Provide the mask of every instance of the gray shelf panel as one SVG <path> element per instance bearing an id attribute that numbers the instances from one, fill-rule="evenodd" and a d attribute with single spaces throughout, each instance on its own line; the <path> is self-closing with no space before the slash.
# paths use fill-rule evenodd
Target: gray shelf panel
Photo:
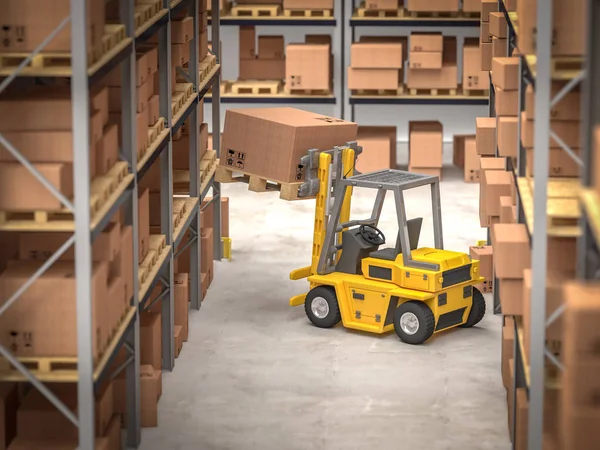
<path id="1" fill-rule="evenodd" d="M 320 18 L 316 17 L 310 18 L 274 17 L 235 17 L 228 16 L 220 18 L 220 26 L 279 26 L 310 27 L 334 27 L 338 24 L 335 18 Z M 209 18 L 209 26 L 213 23 Z"/>
<path id="2" fill-rule="evenodd" d="M 336 98 L 329 96 L 277 96 L 243 95 L 235 96 L 226 94 L 220 96 L 220 102 L 227 104 L 310 104 L 336 104 Z M 212 103 L 212 97 L 210 94 L 205 97 L 205 102 Z"/>

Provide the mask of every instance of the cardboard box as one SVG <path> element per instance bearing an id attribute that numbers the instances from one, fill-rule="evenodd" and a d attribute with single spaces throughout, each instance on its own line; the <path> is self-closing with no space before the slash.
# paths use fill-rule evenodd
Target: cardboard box
<path id="1" fill-rule="evenodd" d="M 258 36 L 258 49 L 259 47 L 258 58 L 261 59 L 282 59 L 285 57 L 284 46 L 284 36 Z"/>
<path id="2" fill-rule="evenodd" d="M 184 19 L 171 20 L 171 42 L 175 44 L 185 44 L 189 42 L 193 37 L 194 32 L 193 21 L 193 17 L 185 17 Z"/>
<path id="3" fill-rule="evenodd" d="M 492 58 L 501 57 L 508 57 L 508 44 L 507 39 L 498 38 L 494 36 L 492 38 Z"/>
<path id="4" fill-rule="evenodd" d="M 497 12 L 498 10 L 498 4 L 496 0 L 481 0 L 481 22 L 489 22 L 490 19 L 489 16 L 492 12 Z"/>
<path id="5" fill-rule="evenodd" d="M 257 56 L 256 45 L 256 32 L 254 26 L 239 26 L 239 56 L 240 60 L 247 59 L 252 59 Z"/>
<path id="6" fill-rule="evenodd" d="M 149 189 L 144 189 L 139 196 L 138 201 L 138 262 L 141 263 L 148 253 L 149 249 L 150 231 L 150 227 L 149 220 L 150 222 L 149 199 Z"/>
<path id="7" fill-rule="evenodd" d="M 0 450 L 6 450 L 16 435 L 16 431 L 17 411 L 19 404 L 18 386 L 14 383 L 0 383 Z"/>
<path id="8" fill-rule="evenodd" d="M 438 70 L 416 69 L 408 69 L 407 74 L 407 80 L 406 84 L 409 89 L 456 89 L 458 86 L 457 76 L 458 78 L 458 70 L 456 65 L 443 65 L 442 69 Z"/>
<path id="9" fill-rule="evenodd" d="M 365 3 L 365 8 L 369 10 L 398 10 L 399 6 L 399 0 L 370 0 Z"/>
<path id="10" fill-rule="evenodd" d="M 358 131 L 357 142 L 364 149 L 358 157 L 356 164 L 356 168 L 359 172 L 366 173 L 384 169 L 396 168 L 396 151 L 397 136 L 396 127 L 359 127 Z"/>
<path id="11" fill-rule="evenodd" d="M 504 90 L 518 90 L 520 82 L 519 63 L 519 58 L 513 57 L 494 57 L 492 61 L 492 83 Z"/>
<path id="12" fill-rule="evenodd" d="M 500 279 L 499 284 L 500 300 L 502 308 L 502 315 L 519 316 L 523 315 L 523 279 Z"/>
<path id="13" fill-rule="evenodd" d="M 581 123 L 576 121 L 557 121 L 551 120 L 550 125 L 553 132 L 568 146 L 572 149 L 577 149 L 581 148 L 581 132 L 580 134 Z M 521 114 L 521 139 L 522 143 L 525 148 L 534 148 L 534 121 L 529 119 L 529 118 L 524 110 Z M 558 142 L 551 137 L 550 138 L 550 147 L 556 148 L 561 146 Z"/>
<path id="14" fill-rule="evenodd" d="M 229 197 L 221 197 L 221 237 L 230 237 L 229 215 L 230 217 L 229 208 Z"/>
<path id="15" fill-rule="evenodd" d="M 516 223 L 513 219 L 512 210 L 513 205 L 512 204 L 512 200 L 511 196 L 504 196 L 500 198 L 500 223 Z"/>
<path id="16" fill-rule="evenodd" d="M 140 363 L 144 365 L 149 365 L 158 370 L 162 370 L 162 333 L 161 316 L 162 315 L 150 312 L 144 312 L 140 314 Z"/>
<path id="17" fill-rule="evenodd" d="M 333 10 L 333 0 L 283 0 L 283 9 L 316 10 L 321 10 L 326 9 Z M 271 1 L 265 0 L 266 3 L 275 3 Z M 257 3 L 253 0 L 248 0 L 253 3 Z"/>
<path id="18" fill-rule="evenodd" d="M 356 69 L 352 67 L 348 67 L 348 88 L 351 90 L 396 90 L 402 83 L 402 72 L 397 69 Z"/>
<path id="19" fill-rule="evenodd" d="M 427 12 L 453 12 L 459 10 L 459 0 L 405 0 L 405 6 L 408 11 Z"/>
<path id="20" fill-rule="evenodd" d="M 493 280 L 493 246 L 485 245 L 487 246 L 473 246 L 469 247 L 469 253 L 472 259 L 479 261 L 480 276 L 485 277 L 484 286 L 488 286 Z M 486 291 L 478 286 L 478 287 L 482 292 Z"/>
<path id="21" fill-rule="evenodd" d="M 581 108 L 580 99 L 581 95 L 579 90 L 573 90 L 568 93 L 557 103 L 553 106 L 550 112 L 551 119 L 555 121 L 579 121 L 581 118 Z M 526 89 L 525 106 L 525 110 L 528 120 L 535 120 L 535 92 L 529 84 Z M 566 84 L 566 82 L 553 81 L 551 85 L 551 98 L 554 98 L 563 88 Z"/>
<path id="22" fill-rule="evenodd" d="M 492 71 L 492 65 L 493 53 L 492 46 L 491 42 L 480 42 L 481 60 L 481 71 Z"/>
<path id="23" fill-rule="evenodd" d="M 463 0 L 462 5 L 462 11 L 467 12 L 475 12 L 480 13 L 481 11 L 481 1 L 479 0 Z"/>
<path id="24" fill-rule="evenodd" d="M 300 158 L 307 154 L 308 149 L 315 148 L 326 150 L 345 143 L 356 140 L 358 126 L 354 123 L 292 108 L 283 108 L 229 109 L 226 113 L 223 138 L 221 165 L 241 170 L 276 181 L 291 182 L 304 179 L 304 167 L 299 166 Z"/>
<path id="25" fill-rule="evenodd" d="M 519 90 L 511 90 L 505 91 L 499 87 L 495 86 L 495 110 L 496 116 L 517 116 L 519 113 Z"/>
<path id="26" fill-rule="evenodd" d="M 531 267 L 531 253 L 530 249 L 529 236 L 525 225 L 521 224 L 493 224 L 493 244 L 495 257 L 494 264 L 494 268 L 497 278 L 502 279 L 522 279 L 524 270 Z"/>
<path id="27" fill-rule="evenodd" d="M 142 53 L 136 53 L 135 74 L 135 81 L 136 87 L 138 87 L 145 83 L 149 79 L 148 74 L 149 71 L 148 56 Z M 104 82 L 107 86 L 118 87 L 122 86 L 121 66 L 117 65 L 104 79 Z"/>
<path id="28" fill-rule="evenodd" d="M 600 309 L 597 302 L 599 290 L 598 282 L 587 283 L 579 281 L 571 281 L 563 284 L 563 297 L 566 308 L 563 318 L 563 352 L 565 363 L 593 358 L 600 356 L 600 330 L 597 325 L 600 318 Z"/>
<path id="29" fill-rule="evenodd" d="M 478 40 L 476 40 L 465 38 L 465 42 L 463 48 L 463 59 L 462 84 L 463 90 L 485 90 L 489 89 L 489 74 L 486 72 L 481 70 L 481 51 Z"/>
<path id="30" fill-rule="evenodd" d="M 517 157 L 518 151 L 518 117 L 508 116 L 497 118 L 497 137 L 498 155 L 505 157 Z"/>
<path id="31" fill-rule="evenodd" d="M 409 122 L 409 165 L 413 167 L 424 168 L 442 168 L 443 140 L 443 127 L 441 123 L 432 121 L 428 122 L 423 121 L 421 122 Z"/>
<path id="32" fill-rule="evenodd" d="M 214 268 L 214 247 L 213 228 L 207 228 L 202 230 L 201 239 L 201 273 L 208 274 L 211 279 L 212 279 Z"/>
<path id="33" fill-rule="evenodd" d="M 142 428 L 154 427 L 158 427 L 158 400 L 162 391 L 162 371 L 154 369 L 151 365 L 141 365 L 140 368 L 140 419 Z M 115 413 L 126 415 L 126 385 L 125 373 L 123 372 L 114 381 L 114 397 Z M 124 425 L 126 425 L 125 416 L 123 418 Z"/>
<path id="34" fill-rule="evenodd" d="M 414 69 L 442 69 L 442 52 L 410 52 L 409 61 L 409 68 Z"/>
<path id="35" fill-rule="evenodd" d="M 529 409 L 527 389 L 520 387 L 516 389 L 516 401 L 515 446 L 515 450 L 526 450 L 528 447 L 528 425 L 529 417 L 528 419 Z"/>
<path id="36" fill-rule="evenodd" d="M 105 129 L 103 137 L 96 147 L 96 152 L 94 160 L 94 164 L 98 175 L 101 176 L 106 174 L 119 160 L 119 127 L 115 124 L 109 124 Z"/>
<path id="37" fill-rule="evenodd" d="M 565 2 L 558 0 L 552 0 L 553 11 L 552 40 L 552 56 L 580 56 L 585 54 L 587 22 L 587 2 L 583 0 L 576 0 L 569 2 Z M 533 1 L 518 1 L 517 6 L 517 14 L 519 18 L 518 47 L 525 54 L 536 54 L 537 2 Z"/>
<path id="38" fill-rule="evenodd" d="M 332 82 L 331 57 L 331 46 L 324 44 L 288 44 L 286 51 L 285 76 L 286 82 L 286 89 L 293 90 L 330 90 Z"/>
<path id="39" fill-rule="evenodd" d="M 508 25 L 504 16 L 504 12 L 491 12 L 489 15 L 489 31 L 492 36 L 503 39 L 507 38 Z"/>
<path id="40" fill-rule="evenodd" d="M 30 286 L 8 310 L 0 316 L 0 344 L 10 349 L 14 356 L 56 357 L 77 357 L 76 320 L 76 305 L 74 267 L 72 262 L 56 262 Z M 105 300 L 107 295 L 108 273 L 108 262 L 99 262 L 92 265 L 91 293 L 92 325 L 94 331 L 92 335 L 92 355 L 95 360 L 105 348 L 102 339 L 105 315 Z M 28 280 L 39 267 L 39 262 L 15 261 L 10 264 L 0 276 L 0 298 L 7 299 Z M 57 327 L 55 323 L 60 323 L 65 326 Z"/>
<path id="41" fill-rule="evenodd" d="M 490 155 L 492 156 L 496 154 L 496 118 L 492 117 L 478 117 L 476 120 L 476 141 L 477 153 L 480 155 Z"/>
<path id="42" fill-rule="evenodd" d="M 473 139 L 476 137 L 473 135 L 453 135 L 453 164 L 460 168 L 464 168 L 465 158 L 465 141 L 469 139 Z"/>
<path id="43" fill-rule="evenodd" d="M 580 166 L 561 148 L 549 148 L 549 176 L 554 177 L 576 177 L 580 176 Z M 526 159 L 527 163 L 526 172 L 527 176 L 533 176 L 535 156 L 535 150 L 530 148 L 526 150 Z M 579 156 L 580 152 L 579 149 L 574 149 L 575 154 Z"/>
<path id="44" fill-rule="evenodd" d="M 491 38 L 492 38 L 489 31 L 489 23 L 487 22 L 481 22 L 480 25 L 480 42 L 483 43 L 491 43 Z"/>
<path id="45" fill-rule="evenodd" d="M 502 330 L 502 358 L 501 367 L 503 384 L 505 388 L 508 388 L 511 376 L 509 365 L 509 361 L 514 358 L 514 339 L 515 335 L 514 322 L 514 317 L 506 316 L 504 320 L 504 324 Z"/>
<path id="46" fill-rule="evenodd" d="M 512 179 L 509 172 L 501 170 L 482 170 L 481 189 L 481 195 L 482 199 L 485 203 L 485 209 L 487 214 L 491 216 L 500 216 L 500 197 L 510 195 L 510 186 L 512 182 Z"/>
<path id="47" fill-rule="evenodd" d="M 351 67 L 355 69 L 397 69 L 401 70 L 403 67 L 403 48 L 400 42 L 356 42 L 351 44 Z M 440 56 L 440 65 L 441 63 L 441 54 Z"/>
<path id="48" fill-rule="evenodd" d="M 158 95 L 153 95 L 148 101 L 148 126 L 150 127 L 154 125 L 159 120 L 160 116 L 160 106 L 159 99 Z"/>
<path id="49" fill-rule="evenodd" d="M 181 339 L 186 343 L 188 339 L 188 329 L 189 331 L 188 318 L 189 286 L 188 281 L 189 275 L 186 273 L 180 273 L 175 275 L 174 282 L 174 324 L 181 327 Z"/>
<path id="50" fill-rule="evenodd" d="M 441 182 L 442 178 L 442 168 L 422 168 L 416 167 L 409 165 L 408 170 L 410 172 L 417 173 L 430 176 L 438 177 Z"/>
<path id="51" fill-rule="evenodd" d="M 442 33 L 432 33 L 414 32 L 410 34 L 409 45 L 409 55 L 414 52 L 430 52 L 441 53 L 443 50 L 443 37 Z"/>
<path id="52" fill-rule="evenodd" d="M 131 297 L 128 297 L 125 288 L 125 282 L 123 277 L 118 276 L 111 279 L 109 275 L 109 283 L 107 289 L 107 310 L 106 317 L 107 345 L 114 336 L 113 334 L 118 326 L 121 325 L 123 316 L 130 307 L 131 303 Z"/>
<path id="53" fill-rule="evenodd" d="M 239 80 L 281 80 L 285 79 L 285 73 L 286 63 L 284 59 L 246 59 L 239 61 Z"/>
<path id="54" fill-rule="evenodd" d="M 486 156 L 480 158 L 480 165 L 482 172 L 489 170 L 503 171 L 507 171 L 506 158 L 500 157 L 490 157 Z"/>
<path id="55" fill-rule="evenodd" d="M 464 178 L 465 182 L 479 182 L 480 178 L 480 161 L 481 157 L 477 154 L 476 141 L 474 137 L 465 141 L 465 155 L 464 174 Z"/>

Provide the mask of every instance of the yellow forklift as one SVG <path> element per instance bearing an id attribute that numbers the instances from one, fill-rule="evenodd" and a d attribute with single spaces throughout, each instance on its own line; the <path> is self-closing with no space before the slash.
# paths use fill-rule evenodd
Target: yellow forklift
<path id="1" fill-rule="evenodd" d="M 357 155 L 362 149 L 353 142 L 322 153 L 312 149 L 301 163 L 308 168 L 306 180 L 299 190 L 299 197 L 316 197 L 312 265 L 293 271 L 290 275 L 292 281 L 307 278 L 310 284 L 310 292 L 290 298 L 290 306 L 304 305 L 309 320 L 317 327 L 330 328 L 342 322 L 344 327 L 380 334 L 394 330 L 402 341 L 409 344 L 422 344 L 435 333 L 455 327 L 472 327 L 483 319 L 486 309 L 484 297 L 475 286 L 485 280 L 479 274 L 479 261 L 471 259 L 468 254 L 443 249 L 443 244 L 439 181 L 438 177 L 390 169 L 359 175 L 354 169 Z M 417 247 L 423 218 L 407 218 L 403 193 L 409 189 L 429 185 L 431 189 L 435 248 Z M 398 232 L 394 246 L 384 248 L 387 239 L 377 227 L 387 191 L 393 192 L 398 222 Z M 370 218 L 350 220 L 350 206 L 352 193 L 356 188 L 377 190 L 377 194 Z"/>

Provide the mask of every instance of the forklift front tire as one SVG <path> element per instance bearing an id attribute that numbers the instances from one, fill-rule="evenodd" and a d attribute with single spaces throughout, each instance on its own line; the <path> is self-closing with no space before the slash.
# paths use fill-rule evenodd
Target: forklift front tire
<path id="1" fill-rule="evenodd" d="M 305 312 L 310 321 L 316 326 L 320 328 L 331 328 L 338 324 L 341 320 L 341 316 L 338 303 L 337 297 L 334 289 L 327 286 L 319 286 L 309 291 L 306 297 L 305 304 Z"/>
<path id="2" fill-rule="evenodd" d="M 469 328 L 474 326 L 480 322 L 483 318 L 485 314 L 486 310 L 486 304 L 485 299 L 483 295 L 477 288 L 473 287 L 472 290 L 472 304 L 470 312 L 467 320 L 461 327 L 465 328 Z"/>
<path id="3" fill-rule="evenodd" d="M 435 318 L 430 308 L 425 303 L 418 301 L 408 301 L 396 308 L 394 315 L 394 328 L 398 336 L 403 342 L 414 345 L 422 344 L 430 338 L 434 332 L 435 324 Z"/>

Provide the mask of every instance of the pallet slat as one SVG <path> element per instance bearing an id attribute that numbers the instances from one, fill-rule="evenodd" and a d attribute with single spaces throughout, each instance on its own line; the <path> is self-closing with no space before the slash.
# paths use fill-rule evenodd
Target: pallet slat
<path id="1" fill-rule="evenodd" d="M 276 17 L 279 13 L 281 11 L 281 7 L 278 5 L 236 5 L 231 8 L 231 12 L 232 16 L 237 17 Z"/>
<path id="2" fill-rule="evenodd" d="M 223 183 L 228 183 L 241 182 L 249 185 L 247 190 L 260 193 L 267 192 L 279 192 L 279 197 L 284 200 L 292 201 L 306 199 L 310 197 L 304 197 L 300 198 L 298 195 L 298 190 L 302 183 L 290 183 L 275 181 L 250 173 L 237 170 L 232 170 L 224 166 L 219 165 L 216 170 L 215 181 Z"/>

